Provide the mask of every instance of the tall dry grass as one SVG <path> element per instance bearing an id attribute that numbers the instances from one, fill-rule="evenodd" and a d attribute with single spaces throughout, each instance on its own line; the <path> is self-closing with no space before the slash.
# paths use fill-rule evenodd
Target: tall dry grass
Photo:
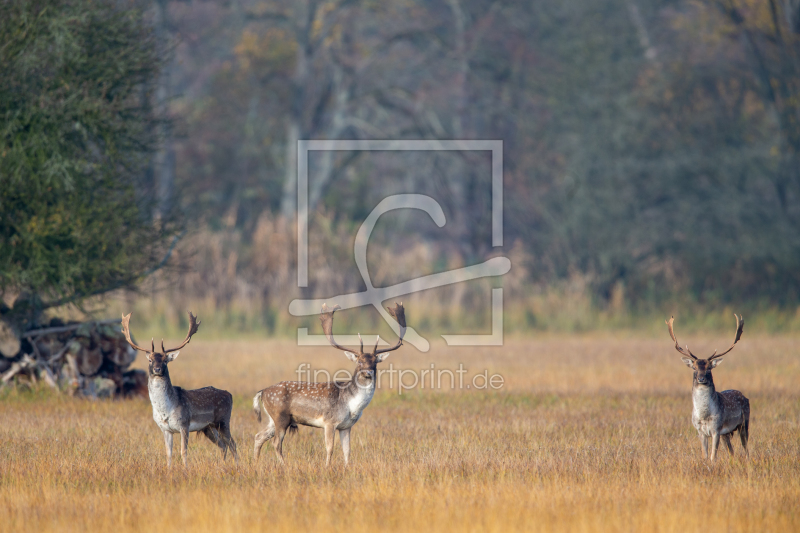
<path id="1" fill-rule="evenodd" d="M 301 289 L 296 286 L 296 227 L 266 212 L 247 234 L 235 227 L 233 216 L 228 224 L 213 230 L 206 227 L 186 236 L 174 252 L 171 268 L 150 277 L 140 285 L 141 294 L 120 293 L 83 304 L 83 308 L 97 309 L 97 315 L 104 318 L 134 311 L 137 328 L 147 336 L 168 333 L 177 336 L 186 328 L 186 309 L 191 309 L 206 323 L 205 333 L 220 336 L 294 336 L 298 327 L 318 328 L 316 317 L 292 317 L 288 312 L 289 302 L 296 298 L 326 298 L 366 290 L 355 264 L 353 248 L 358 225 L 317 212 L 312 218 L 309 233 L 309 287 Z M 482 279 L 403 296 L 415 327 L 425 335 L 438 337 L 439 333 L 486 333 L 490 322 L 491 288 L 504 288 L 504 330 L 510 334 L 525 334 L 530 331 L 573 332 L 624 330 L 661 335 L 664 318 L 676 313 L 683 331 L 727 330 L 733 326 L 733 312 L 746 315 L 749 331 L 800 332 L 800 308 L 776 307 L 770 302 L 747 301 L 730 304 L 723 301 L 696 301 L 687 287 L 675 285 L 672 299 L 666 297 L 667 287 L 648 296 L 629 294 L 621 281 L 614 285 L 607 298 L 597 297 L 596 278 L 589 273 L 573 273 L 569 278 L 543 277 L 547 269 L 518 242 L 499 252 L 511 260 L 512 270 L 502 277 Z M 380 224 L 370 240 L 367 257 L 370 279 L 375 287 L 383 287 L 480 262 L 486 258 L 469 258 L 448 240 L 430 241 L 412 233 L 400 239 Z M 338 316 L 339 323 L 366 328 L 384 327 L 377 312 L 367 311 Z M 82 318 L 82 313 L 74 307 L 50 310 L 53 315 Z"/>
<path id="2" fill-rule="evenodd" d="M 499 348 L 447 348 L 437 344 L 425 355 L 407 346 L 388 358 L 398 367 L 410 369 L 467 367 L 472 375 L 486 368 L 506 378 L 501 391 L 415 390 L 400 394 L 385 383 L 353 430 L 351 467 L 344 469 L 338 441 L 333 468 L 325 470 L 322 432 L 304 427 L 284 444 L 288 467 L 279 467 L 268 445 L 258 465 L 252 460 L 252 435 L 259 429 L 248 404 L 256 390 L 282 379 L 292 379 L 300 361 L 331 370 L 351 366 L 338 351 L 328 348 L 298 348 L 291 343 L 195 339 L 170 367 L 174 383 L 189 387 L 211 384 L 234 392 L 233 430 L 239 445 L 240 463 L 223 463 L 211 443 L 191 438 L 189 467 L 166 468 L 162 439 L 146 401 L 92 402 L 54 395 L 44 390 L 3 393 L 0 433 L 0 531 L 104 531 L 179 530 L 212 531 L 382 530 L 405 531 L 449 530 L 470 531 L 791 531 L 800 528 L 800 395 L 800 370 L 797 339 L 748 336 L 714 373 L 718 388 L 738 388 L 751 398 L 751 458 L 744 461 L 737 442 L 735 459 L 724 450 L 714 467 L 701 459 L 699 443 L 690 422 L 690 374 L 668 341 L 595 335 L 510 342 Z M 728 337 L 692 340 L 693 352 L 724 345 Z"/>

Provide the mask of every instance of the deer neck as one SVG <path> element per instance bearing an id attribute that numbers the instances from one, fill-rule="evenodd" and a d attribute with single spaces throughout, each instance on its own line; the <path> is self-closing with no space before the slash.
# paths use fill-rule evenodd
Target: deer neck
<path id="1" fill-rule="evenodd" d="M 696 375 L 693 380 L 692 397 L 694 410 L 699 418 L 705 418 L 719 411 L 720 404 L 718 395 L 716 391 L 712 376 L 709 374 L 706 383 L 702 384 L 698 382 Z"/>
<path id="2" fill-rule="evenodd" d="M 148 389 L 150 398 L 153 405 L 154 409 L 158 406 L 166 406 L 171 405 L 177 402 L 177 394 L 173 386 L 167 369 L 165 367 L 163 375 L 159 376 L 148 374 Z"/>
<path id="3" fill-rule="evenodd" d="M 343 395 L 339 396 L 346 402 L 351 413 L 358 416 L 368 405 L 374 395 L 376 384 L 376 378 L 369 380 L 360 379 L 357 373 L 353 377 L 348 385 L 342 391 Z"/>

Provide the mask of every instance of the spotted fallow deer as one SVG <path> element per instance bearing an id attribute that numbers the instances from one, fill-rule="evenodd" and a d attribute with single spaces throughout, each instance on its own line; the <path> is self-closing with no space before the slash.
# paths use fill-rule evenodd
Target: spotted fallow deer
<path id="1" fill-rule="evenodd" d="M 298 424 L 323 429 L 327 451 L 326 466 L 330 466 L 336 431 L 338 429 L 343 450 L 345 465 L 349 463 L 350 443 L 350 431 L 372 399 L 376 386 L 376 366 L 388 356 L 388 352 L 398 349 L 402 344 L 406 326 L 403 304 L 387 309 L 400 326 L 400 334 L 396 345 L 380 350 L 377 342 L 372 352 L 365 352 L 362 339 L 360 351 L 354 352 L 349 351 L 335 342 L 332 331 L 333 315 L 340 308 L 337 304 L 331 311 L 323 304 L 320 318 L 323 330 L 332 346 L 342 351 L 357 366 L 350 381 L 324 382 L 299 382 L 285 381 L 259 391 L 253 399 L 253 409 L 260 423 L 262 406 L 268 418 L 267 428 L 255 435 L 254 455 L 257 460 L 262 446 L 270 439 L 274 439 L 273 444 L 279 460 L 283 465 L 282 442 L 288 429 L 296 430 Z"/>
<path id="2" fill-rule="evenodd" d="M 230 420 L 232 409 L 232 395 L 228 392 L 210 386 L 193 390 L 186 390 L 172 385 L 167 366 L 179 355 L 179 350 L 188 344 L 198 329 L 200 321 L 189 311 L 189 331 L 184 341 L 177 348 L 165 349 L 162 339 L 161 352 L 157 351 L 152 338 L 150 351 L 132 342 L 129 326 L 131 314 L 122 317 L 122 331 L 127 341 L 134 349 L 144 352 L 149 362 L 148 373 L 148 385 L 149 395 L 153 410 L 153 418 L 164 436 L 168 466 L 171 466 L 173 442 L 173 434 L 181 433 L 181 457 L 186 467 L 189 432 L 201 432 L 222 450 L 224 460 L 230 448 L 234 458 L 238 462 L 235 443 L 230 432 Z"/>
<path id="3" fill-rule="evenodd" d="M 744 319 L 735 315 L 737 324 L 737 328 L 734 342 L 726 351 L 719 354 L 715 351 L 709 359 L 701 359 L 692 354 L 687 345 L 685 349 L 680 347 L 673 330 L 674 316 L 667 323 L 670 335 L 675 344 L 675 349 L 684 356 L 681 360 L 694 371 L 692 393 L 693 404 L 692 423 L 697 430 L 701 441 L 704 457 L 708 459 L 708 439 L 712 438 L 711 461 L 715 462 L 720 439 L 724 441 L 731 455 L 735 454 L 730 440 L 734 432 L 738 431 L 746 457 L 748 453 L 747 446 L 749 435 L 749 424 L 750 406 L 748 398 L 735 389 L 716 392 L 711 370 L 720 364 L 724 355 L 731 351 L 743 335 Z"/>

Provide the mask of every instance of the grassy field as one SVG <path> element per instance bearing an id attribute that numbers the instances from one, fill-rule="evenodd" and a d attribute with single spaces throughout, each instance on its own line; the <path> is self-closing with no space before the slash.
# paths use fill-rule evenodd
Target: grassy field
<path id="1" fill-rule="evenodd" d="M 461 363 L 467 371 L 465 382 L 485 369 L 506 379 L 501 390 L 415 388 L 400 394 L 386 380 L 353 432 L 351 466 L 345 470 L 338 441 L 332 469 L 325 469 L 322 431 L 303 427 L 284 444 L 288 467 L 280 468 L 268 443 L 258 465 L 252 460 L 252 438 L 259 428 L 249 406 L 254 392 L 277 381 L 295 379 L 298 363 L 307 362 L 315 369 L 351 368 L 341 353 L 330 348 L 299 348 L 287 341 L 193 341 L 169 368 L 175 385 L 194 387 L 212 384 L 234 393 L 233 433 L 239 445 L 240 463 L 224 462 L 209 441 L 191 438 L 188 469 L 178 464 L 167 470 L 162 438 L 146 400 L 94 402 L 56 395 L 46 390 L 1 393 L 0 458 L 0 531 L 130 531 L 153 530 L 234 531 L 372 530 L 547 531 L 791 531 L 800 529 L 800 338 L 747 336 L 714 373 L 718 389 L 737 388 L 751 398 L 751 460 L 745 461 L 737 441 L 735 459 L 722 450 L 715 467 L 701 459 L 699 442 L 690 421 L 691 374 L 666 338 L 649 339 L 594 335 L 579 337 L 551 337 L 510 341 L 502 348 L 448 348 L 437 344 L 426 355 L 406 346 L 387 360 L 402 369 L 456 369 Z M 729 345 L 728 336 L 689 340 L 696 354 Z"/>

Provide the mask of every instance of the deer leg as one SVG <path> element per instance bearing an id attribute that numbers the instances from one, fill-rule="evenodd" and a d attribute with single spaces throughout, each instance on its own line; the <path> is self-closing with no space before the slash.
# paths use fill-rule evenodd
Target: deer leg
<path id="1" fill-rule="evenodd" d="M 255 437 L 254 456 L 257 461 L 262 447 L 267 441 L 275 436 L 275 430 L 274 426 L 271 426 L 266 429 L 256 434 Z"/>
<path id="2" fill-rule="evenodd" d="M 722 437 L 731 456 L 735 456 L 734 451 L 731 442 L 731 433 L 722 436 Z"/>
<path id="3" fill-rule="evenodd" d="M 223 455 L 223 459 L 227 458 L 226 457 L 226 453 L 228 448 L 230 448 L 233 457 L 236 464 L 238 464 L 238 456 L 235 442 L 232 436 L 230 431 L 230 427 L 229 423 L 224 423 L 222 430 L 223 435 L 226 445 Z"/>
<path id="4" fill-rule="evenodd" d="M 743 418 L 742 422 L 739 427 L 739 431 L 741 442 L 745 452 L 745 456 L 749 458 L 749 452 L 747 446 L 749 439 L 749 400 L 746 400 L 743 411 Z"/>
<path id="5" fill-rule="evenodd" d="M 216 428 L 212 426 L 208 426 L 201 431 L 209 440 L 220 448 L 223 453 L 223 460 L 225 460 L 227 455 L 228 443 L 224 431 L 220 431 Z"/>
<path id="6" fill-rule="evenodd" d="M 170 467 L 171 463 L 173 443 L 173 434 L 167 431 L 164 431 L 163 434 L 165 442 L 166 451 L 168 467 Z"/>
<path id="7" fill-rule="evenodd" d="M 219 430 L 220 440 L 219 445 L 223 452 L 223 460 L 227 459 L 227 451 L 230 450 L 236 463 L 238 464 L 238 459 L 236 451 L 236 445 L 231 435 L 229 425 L 223 421 L 219 425 Z"/>
<path id="8" fill-rule="evenodd" d="M 349 462 L 350 448 L 350 428 L 346 429 L 339 430 L 339 434 L 344 456 L 345 466 L 347 466 Z"/>
<path id="9" fill-rule="evenodd" d="M 223 453 L 223 460 L 227 460 L 227 451 L 230 449 L 236 464 L 238 464 L 238 458 L 236 448 L 236 444 L 231 435 L 230 427 L 230 421 L 232 410 L 232 397 L 228 393 L 226 397 L 227 400 L 225 404 L 224 411 L 217 415 L 217 428 L 221 437 L 221 446 Z"/>
<path id="10" fill-rule="evenodd" d="M 276 431 L 275 438 L 273 444 L 277 455 L 281 465 L 286 464 L 282 455 L 282 445 L 284 438 L 286 434 L 286 426 Z"/>
<path id="11" fill-rule="evenodd" d="M 749 421 L 745 421 L 740 427 L 739 430 L 740 439 L 745 452 L 745 456 L 749 458 L 749 453 L 747 448 L 748 438 L 749 440 L 748 429 Z"/>
<path id="12" fill-rule="evenodd" d="M 181 453 L 182 461 L 185 468 L 187 465 L 187 457 L 188 447 L 189 433 L 188 428 L 182 428 L 180 432 L 181 436 Z"/>
<path id="13" fill-rule="evenodd" d="M 720 441 L 720 434 L 715 432 L 712 436 L 711 463 L 715 462 L 718 449 Z"/>
<path id="14" fill-rule="evenodd" d="M 221 447 L 220 439 L 219 438 L 219 434 L 214 427 L 208 426 L 201 431 L 210 441 L 216 445 Z"/>
<path id="15" fill-rule="evenodd" d="M 326 425 L 324 428 L 325 440 L 327 455 L 326 462 L 326 466 L 329 468 L 331 460 L 335 441 L 335 427 L 332 425 Z"/>
<path id="16" fill-rule="evenodd" d="M 708 459 L 708 438 L 707 436 L 703 434 L 699 434 L 701 443 L 701 448 L 703 452 L 703 455 L 704 459 Z"/>

